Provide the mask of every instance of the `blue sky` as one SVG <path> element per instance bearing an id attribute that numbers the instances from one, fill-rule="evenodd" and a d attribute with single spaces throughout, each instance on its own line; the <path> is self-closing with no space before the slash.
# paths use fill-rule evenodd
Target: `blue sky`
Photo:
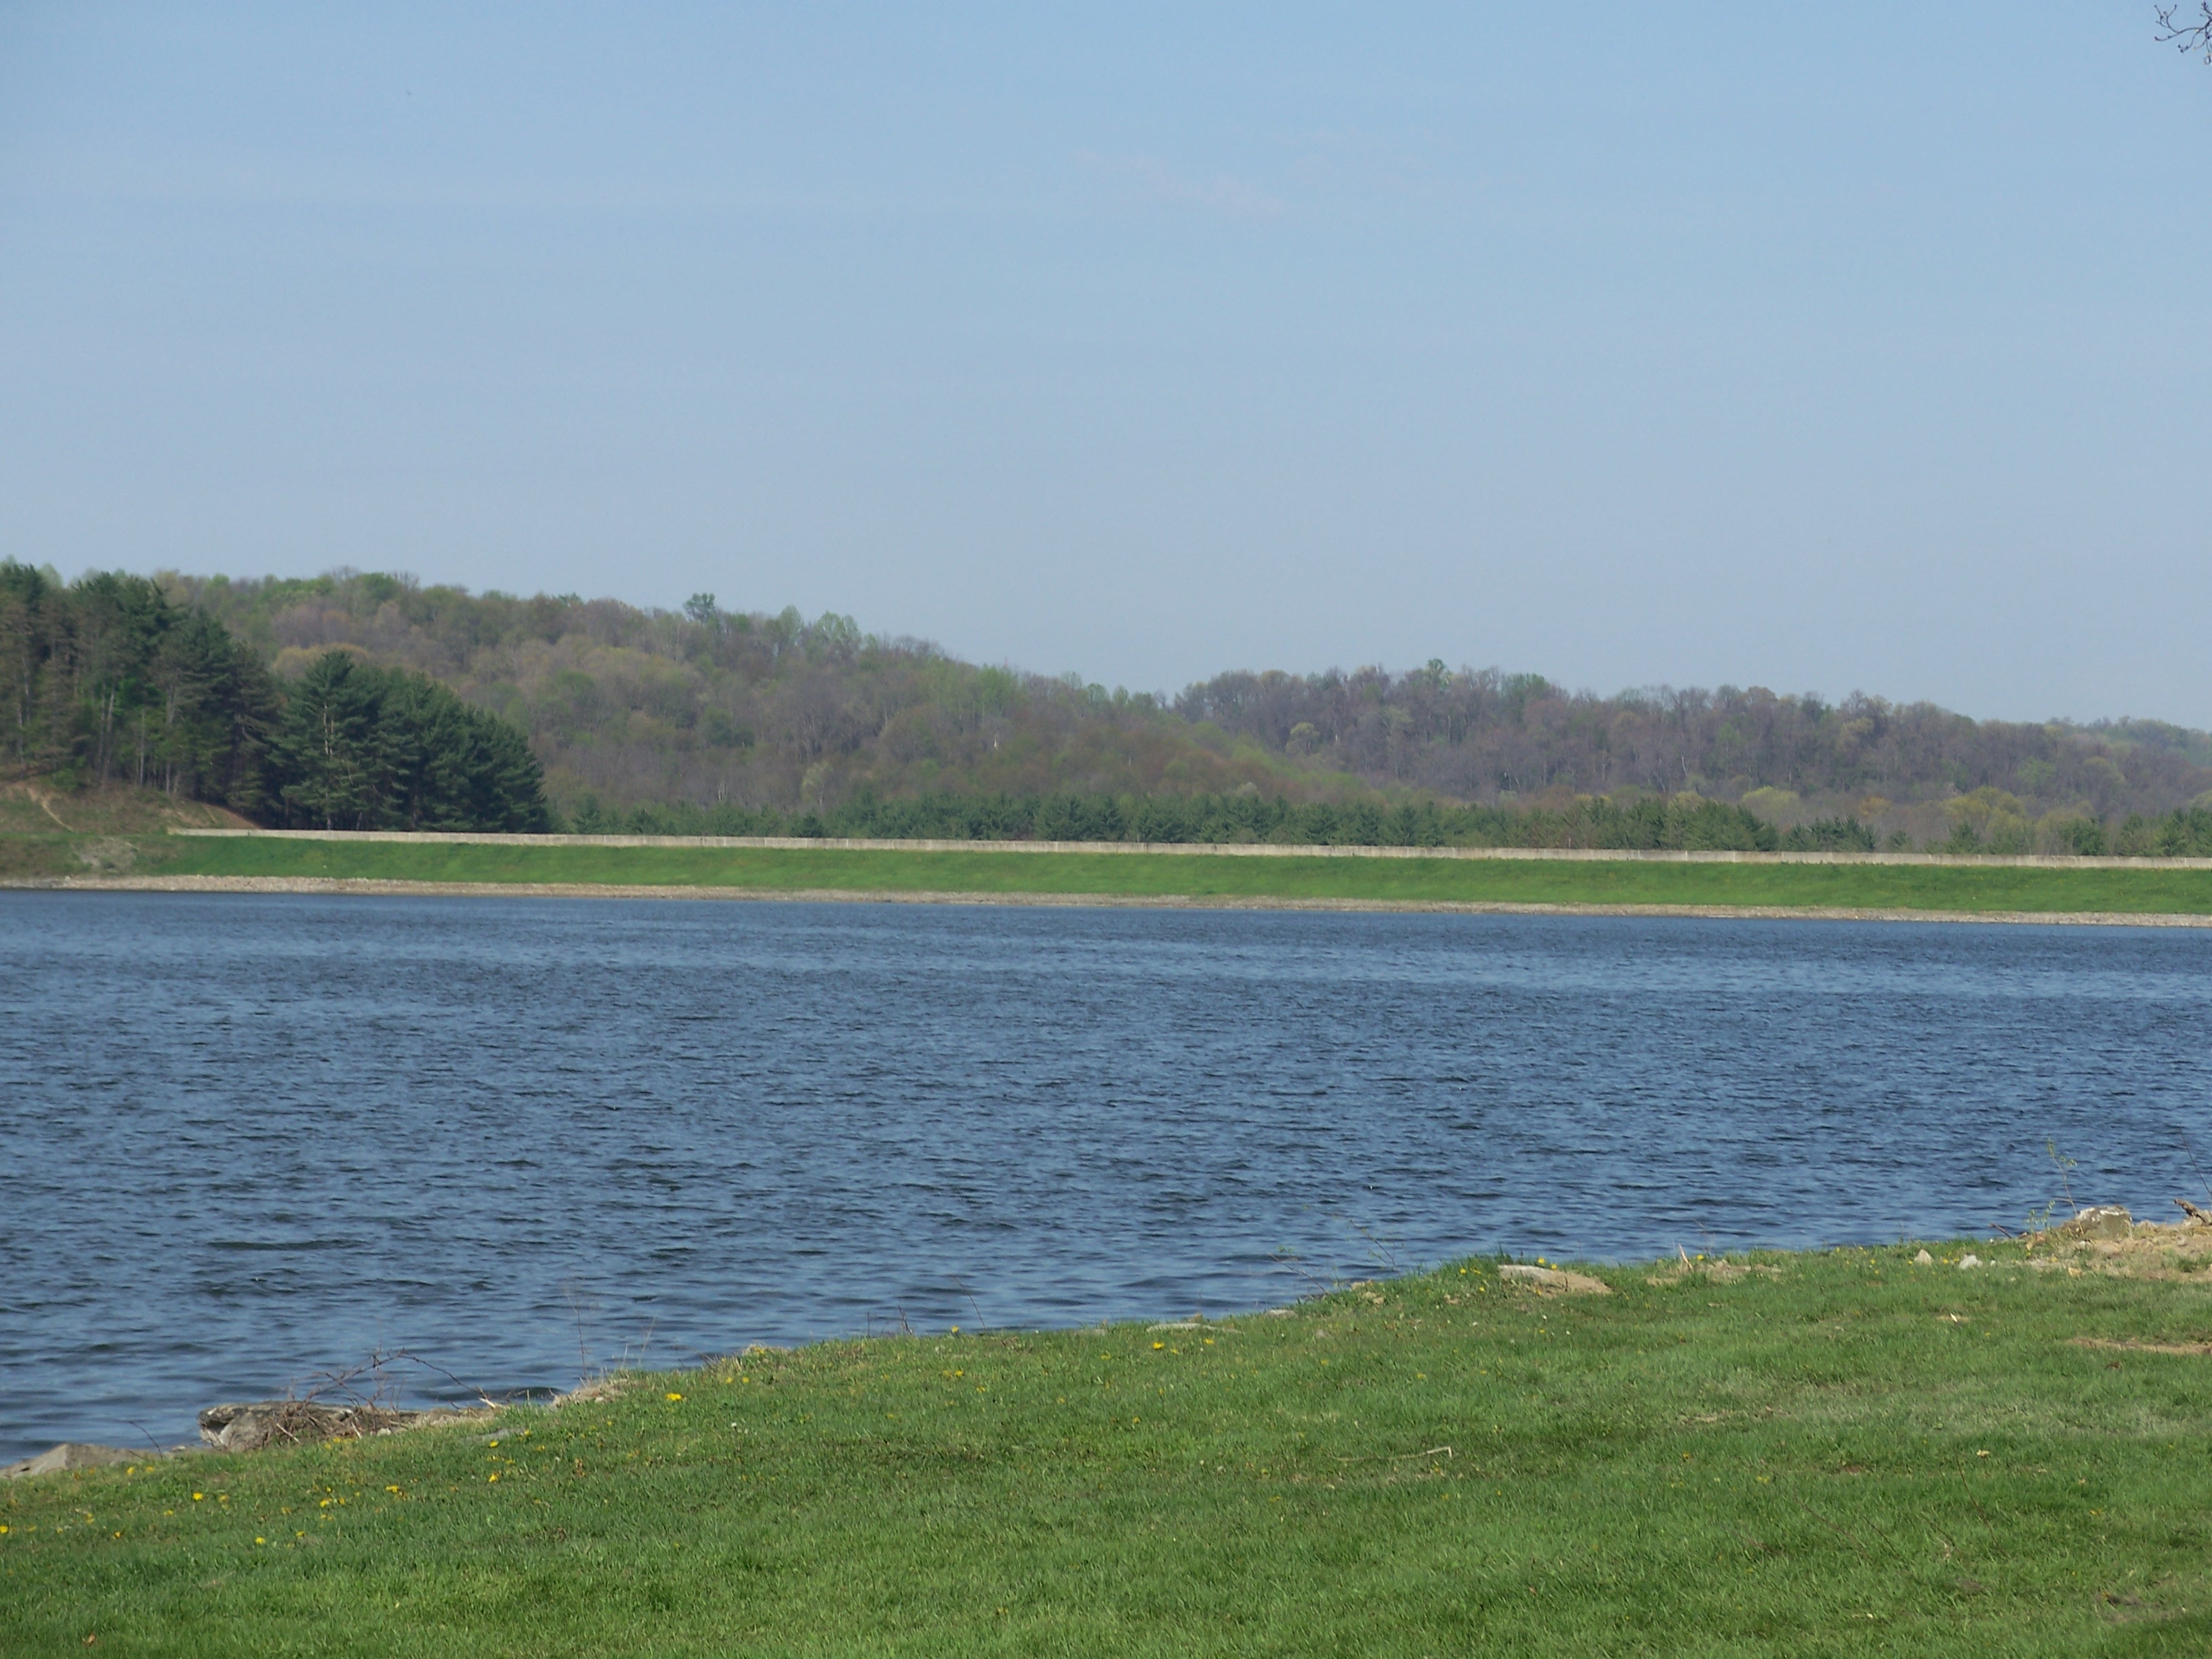
<path id="1" fill-rule="evenodd" d="M 1159 690 L 1227 667 L 1495 663 L 1604 690 L 1662 681 L 1933 698 L 1978 715 L 2152 714 L 2211 726 L 2212 520 L 2202 496 L 2212 394 L 2197 316 L 2212 253 L 2212 70 L 2154 45 L 2147 3 L 1777 7 L 1067 8 L 120 6 L 16 3 L 0 9 L 0 554 L 58 567 L 306 574 L 346 563 L 487 586 L 842 612 L 977 659 Z"/>

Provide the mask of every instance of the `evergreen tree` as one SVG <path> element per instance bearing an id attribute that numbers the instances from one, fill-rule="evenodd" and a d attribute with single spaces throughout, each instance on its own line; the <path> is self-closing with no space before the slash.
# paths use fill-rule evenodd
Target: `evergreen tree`
<path id="1" fill-rule="evenodd" d="M 122 573 L 94 573 L 66 587 L 40 569 L 0 560 L 0 768 L 16 776 L 44 775 L 67 788 L 118 781 L 228 806 L 248 817 L 302 828 L 543 831 L 550 824 L 540 767 L 520 731 L 422 675 L 377 668 L 337 651 L 318 659 L 287 695 L 254 653 L 210 613 L 175 605 L 155 582 Z"/>
<path id="2" fill-rule="evenodd" d="M 473 708 L 425 675 L 376 667 L 341 651 L 331 651 L 313 663 L 291 690 L 274 753 L 276 813 L 290 827 L 327 829 L 543 832 L 549 823 L 540 768 L 520 731 L 485 711 Z"/>

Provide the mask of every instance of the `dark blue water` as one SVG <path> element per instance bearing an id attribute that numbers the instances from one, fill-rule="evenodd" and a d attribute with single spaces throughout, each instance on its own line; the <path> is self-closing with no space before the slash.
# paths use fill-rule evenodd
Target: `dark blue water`
<path id="1" fill-rule="evenodd" d="M 486 1389 L 560 1385 L 624 1353 L 653 1361 L 900 1324 L 1045 1326 L 1282 1303 L 1307 1283 L 1493 1249 L 1614 1258 L 1712 1246 L 1881 1239 L 2013 1226 L 2057 1190 L 2045 1139 L 2080 1161 L 2075 1193 L 2158 1214 L 2197 1187 L 2181 1135 L 2212 1158 L 2205 1040 L 2212 1027 L 2212 933 L 2089 928 L 772 904 L 3 893 L 0 912 L 0 1457 L 69 1437 L 189 1439 L 198 1407 L 274 1392 L 381 1348 L 413 1350 Z"/>

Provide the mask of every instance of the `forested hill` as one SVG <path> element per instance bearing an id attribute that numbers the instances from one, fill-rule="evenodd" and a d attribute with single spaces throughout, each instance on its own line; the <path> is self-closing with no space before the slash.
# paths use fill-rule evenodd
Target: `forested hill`
<path id="1" fill-rule="evenodd" d="M 2134 836 L 2133 850 L 2152 850 L 2146 825 L 2212 793 L 2212 736 L 2147 720 L 2083 726 L 1978 721 L 1925 704 L 1899 706 L 1858 695 L 1838 702 L 1761 690 L 1570 692 L 1537 676 L 1431 664 L 1408 672 L 1226 673 L 1169 699 L 958 661 L 922 641 L 865 635 L 848 617 L 727 611 L 702 594 L 678 613 L 575 596 L 479 594 L 380 574 L 345 574 L 301 580 L 161 576 L 159 587 L 180 614 L 219 622 L 280 693 L 335 648 L 368 665 L 419 673 L 526 734 L 556 812 L 582 827 L 770 829 L 806 819 L 824 826 L 1029 834 L 1086 823 L 1135 834 L 1133 817 L 1174 801 L 1183 833 L 1291 836 L 1332 820 L 1326 806 L 1372 813 L 1429 802 L 1541 813 L 1553 833 L 1577 838 L 1571 824 L 1664 819 L 1669 801 L 1696 796 L 1748 811 L 1784 831 L 1854 823 L 1844 842 L 2086 849 Z M 1454 836 L 1492 836 L 1494 811 L 1453 813 Z"/>
<path id="2" fill-rule="evenodd" d="M 551 823 L 539 766 L 520 731 L 426 675 L 339 650 L 319 654 L 282 679 L 208 611 L 179 603 L 154 581 L 119 573 L 94 574 L 69 586 L 15 562 L 0 562 L 0 685 L 5 685 L 7 774 L 76 787 L 118 782 L 222 805 L 267 824 L 301 828 L 544 831 Z"/>

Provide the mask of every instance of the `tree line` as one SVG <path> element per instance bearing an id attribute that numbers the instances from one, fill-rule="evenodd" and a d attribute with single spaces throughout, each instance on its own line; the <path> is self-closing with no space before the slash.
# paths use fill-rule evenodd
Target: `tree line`
<path id="1" fill-rule="evenodd" d="M 824 812 L 718 805 L 659 804 L 611 811 L 588 796 L 573 812 L 568 826 L 580 833 L 1181 843 L 1267 842 L 1292 845 L 1543 847 L 1706 850 L 1772 850 L 1784 843 L 1776 829 L 1739 806 L 1688 796 L 1626 804 L 1586 799 L 1561 809 L 1513 809 L 1421 799 L 1303 803 L 1249 793 L 1176 796 L 1051 794 L 1043 796 L 931 794 L 898 800 L 862 795 Z"/>
<path id="2" fill-rule="evenodd" d="M 673 801 L 614 808 L 587 793 L 560 827 L 580 834 L 912 840 L 1018 840 L 1175 843 L 1270 842 L 1286 845 L 1536 848 L 1629 850 L 1874 852 L 1917 850 L 1902 833 L 1882 837 L 1855 817 L 1842 814 L 1782 829 L 1743 806 L 1688 794 L 1624 801 L 1584 796 L 1560 806 L 1498 807 L 1422 799 L 1299 803 L 1252 794 L 1152 797 L 1062 794 L 1032 796 L 935 793 L 896 800 L 865 794 L 823 811 Z M 2196 806 L 2152 817 L 2131 816 L 2111 831 L 2092 820 L 2069 820 L 2061 844 L 2039 849 L 2023 835 L 1990 830 L 1962 815 L 1949 835 L 1922 849 L 1959 854 L 2016 854 L 2041 850 L 2085 855 L 2212 857 L 2212 809 Z"/>
<path id="3" fill-rule="evenodd" d="M 206 609 L 179 603 L 157 582 L 119 573 L 94 573 L 66 586 L 40 569 L 0 561 L 0 672 L 6 676 L 8 758 L 16 776 L 44 775 L 65 787 L 120 781 L 222 805 L 276 827 L 534 831 L 550 827 L 541 769 L 522 732 L 422 673 L 377 665 L 345 649 L 319 653 L 295 680 L 278 676 Z"/>
<path id="4" fill-rule="evenodd" d="M 1934 706 L 1740 689 L 1575 692 L 1537 675 L 1464 667 L 1219 674 L 1171 697 L 956 660 L 924 641 L 867 634 L 844 616 L 731 611 L 704 593 L 672 611 L 570 595 L 478 594 L 372 572 L 295 580 L 163 579 L 179 598 L 204 605 L 283 674 L 336 645 L 425 672 L 527 731 L 555 799 L 573 808 L 589 795 L 616 813 L 673 804 L 821 816 L 861 799 L 1227 796 L 1248 789 L 1298 805 L 1419 794 L 1518 811 L 1566 811 L 1577 798 L 1697 795 L 1746 805 L 1759 818 L 1816 839 L 1850 817 L 1879 842 L 1942 843 L 1967 822 L 1979 837 L 2023 850 L 2063 850 L 2094 825 L 2108 843 L 2212 792 L 2212 736 L 2149 720 L 2096 724 L 1978 721 Z M 1970 799 L 1985 790 L 2009 802 L 1992 821 Z"/>
<path id="5" fill-rule="evenodd" d="M 701 832 L 1176 840 L 1263 839 L 1483 844 L 1759 847 L 1762 824 L 1781 848 L 2149 853 L 2194 842 L 2191 812 L 2212 809 L 2212 736 L 2152 720 L 2081 726 L 1977 721 L 1932 706 L 1746 690 L 1571 692 L 1540 676 L 1472 668 L 1220 674 L 1171 698 L 957 660 L 924 641 L 867 634 L 845 616 L 728 611 L 703 592 L 676 611 L 570 595 L 478 593 L 373 572 L 276 580 L 94 576 L 72 586 L 14 566 L 6 630 L 51 611 L 51 641 L 27 652 L 42 690 L 17 692 L 15 769 L 161 783 L 271 823 L 574 827 Z"/>
<path id="6" fill-rule="evenodd" d="M 1227 673 L 1189 687 L 1175 702 L 1177 713 L 1277 751 L 1367 777 L 1472 799 L 1536 795 L 1552 788 L 1607 794 L 1627 787 L 1661 793 L 1686 789 L 1735 799 L 1761 788 L 1851 805 L 1871 797 L 1885 807 L 1992 787 L 2026 799 L 2037 817 L 2055 809 L 2102 820 L 2166 811 L 2212 788 L 2212 741 L 2203 733 L 2148 720 L 2089 726 L 1973 720 L 1927 703 L 1899 705 L 1856 692 L 1838 702 L 1759 689 L 1644 689 L 1605 696 L 1565 690 L 1536 675 L 1449 668 L 1437 660 L 1412 672 Z"/>

